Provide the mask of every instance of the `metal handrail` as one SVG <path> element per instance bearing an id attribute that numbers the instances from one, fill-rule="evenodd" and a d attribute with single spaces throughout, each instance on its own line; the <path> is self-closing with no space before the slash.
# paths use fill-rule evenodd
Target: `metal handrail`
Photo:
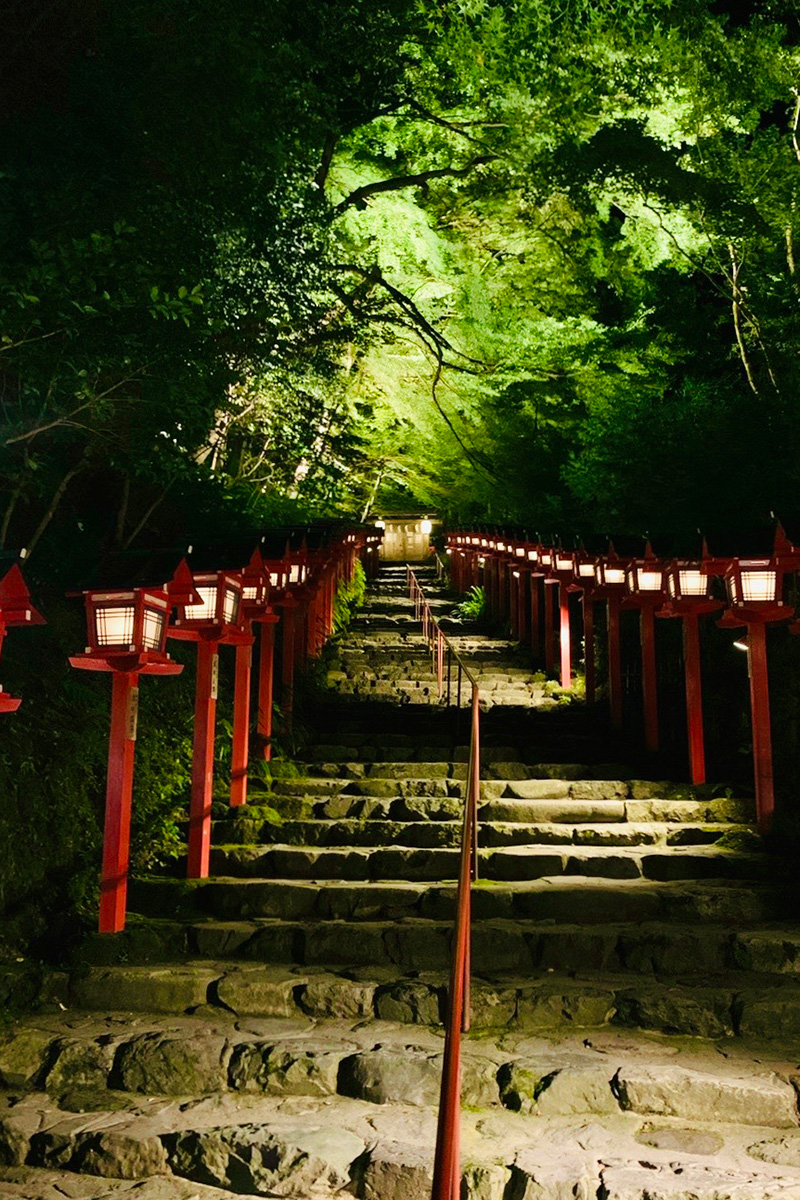
<path id="1" fill-rule="evenodd" d="M 440 697 L 444 690 L 443 658 L 445 646 L 448 652 L 447 703 L 450 703 L 450 667 L 453 657 L 458 665 L 458 704 L 460 709 L 462 675 L 466 676 L 471 686 L 471 730 L 465 802 L 463 820 L 451 966 L 432 1191 L 432 1200 L 458 1200 L 460 1193 L 461 1033 L 469 1030 L 470 1004 L 470 966 L 471 882 L 478 878 L 477 839 L 477 815 L 480 790 L 480 698 L 478 682 L 440 626 L 413 570 L 408 566 L 406 575 L 417 618 L 423 623 L 423 634 L 432 646 L 436 662 Z"/>

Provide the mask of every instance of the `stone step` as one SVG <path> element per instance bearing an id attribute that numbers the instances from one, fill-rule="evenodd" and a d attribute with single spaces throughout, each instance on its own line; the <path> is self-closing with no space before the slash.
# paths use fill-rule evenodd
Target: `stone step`
<path id="1" fill-rule="evenodd" d="M 592 925 L 646 921 L 751 926 L 759 922 L 794 919 L 800 910 L 800 899 L 790 882 L 750 883 L 725 879 L 665 882 L 642 879 L 607 879 L 564 875 L 522 882 L 486 881 L 473 887 L 473 917 L 476 922 L 494 918 Z M 253 879 L 215 878 L 197 881 L 150 877 L 131 880 L 129 911 L 160 917 L 211 917 L 222 920 L 263 917 L 292 921 L 342 921 L 359 923 L 369 921 L 401 921 L 411 917 L 451 921 L 454 915 L 455 886 L 441 883 L 402 881 L 363 883 L 339 880 Z M 371 948 L 365 940 L 363 950 L 367 955 Z"/>
<path id="2" fill-rule="evenodd" d="M 788 867 L 762 855 L 745 855 L 710 846 L 643 847 L 639 846 L 571 845 L 563 850 L 555 843 L 546 846 L 527 844 L 478 850 L 479 872 L 482 880 L 517 882 L 564 876 L 613 879 L 676 880 L 728 879 L 751 880 L 773 878 L 777 872 L 788 873 Z M 211 875 L 247 879 L 270 879 L 358 881 L 413 881 L 438 882 L 457 879 L 461 851 L 456 847 L 356 846 L 311 846 L 277 843 L 270 845 L 246 845 L 218 846 L 211 849 Z"/>
<path id="3" fill-rule="evenodd" d="M 316 846 L 381 846 L 402 845 L 414 847 L 459 846 L 461 837 L 461 822 L 457 820 L 404 822 L 375 819 L 319 819 L 275 821 L 243 814 L 239 817 L 213 821 L 212 835 L 215 845 L 252 844 L 256 843 Z M 559 823 L 543 824 L 481 821 L 479 838 L 482 848 L 538 843 L 543 844 L 629 845 L 710 845 L 724 839 L 741 839 L 751 833 L 752 826 L 721 822 L 714 824 L 687 824 L 676 828 L 674 824 L 650 822 L 634 823 Z"/>
<path id="4" fill-rule="evenodd" d="M 303 1018 L 391 1021 L 440 1027 L 446 1010 L 446 975 L 440 964 L 409 973 L 404 963 L 352 964 L 346 972 L 326 964 L 285 965 L 261 961 L 255 952 L 250 959 L 88 967 L 70 981 L 67 1011 L 113 1011 L 215 1014 L 219 1017 Z M 697 970 L 669 982 L 630 972 L 530 968 L 521 976 L 518 968 L 472 979 L 470 1023 L 474 1030 L 543 1031 L 569 1027 L 603 1028 L 610 1025 L 689 1037 L 769 1039 L 795 1037 L 800 1033 L 800 979 L 725 971 Z M 56 1047 L 40 1038 L 35 1047 L 39 1066 L 23 1079 L 11 1073 L 26 1048 L 0 1041 L 0 1080 L 6 1087 L 40 1082 Z M 708 940 L 687 934 L 683 955 L 715 948 Z M 106 1068 L 120 1078 L 119 1060 L 112 1045 L 105 1054 Z M 218 1047 L 197 1050 L 219 1070 Z M 263 930 L 250 936 L 263 946 Z"/>
<path id="5" fill-rule="evenodd" d="M 692 923 L 652 921 L 587 924 L 494 918 L 474 922 L 475 956 L 487 984 L 511 973 L 529 982 L 532 974 L 598 975 L 602 971 L 622 977 L 627 987 L 635 975 L 657 980 L 662 989 L 677 980 L 684 988 L 724 978 L 732 994 L 752 985 L 771 986 L 783 980 L 800 980 L 800 925 L 777 922 L 757 928 Z M 292 964 L 319 971 L 338 964 L 362 981 L 370 969 L 377 980 L 397 979 L 405 971 L 443 971 L 449 955 L 451 927 L 445 920 L 413 918 L 400 922 L 364 921 L 354 941 L 352 924 L 345 921 L 294 922 L 260 918 L 225 920 L 176 920 L 134 917 L 124 932 L 113 939 L 97 934 L 88 937 L 76 953 L 73 985 L 83 977 L 87 964 L 95 966 L 211 959 L 218 963 L 226 959 Z M 63 973 L 47 980 L 39 996 L 52 1007 L 69 1003 L 69 977 Z"/>
<path id="6" fill-rule="evenodd" d="M 563 824 L 662 823 L 676 826 L 723 824 L 747 825 L 752 821 L 752 804 L 723 799 L 708 802 L 616 799 L 585 799 L 570 796 L 568 791 L 541 799 L 520 798 L 512 793 L 518 786 L 500 781 L 486 781 L 481 784 L 480 822 L 532 825 L 558 823 Z M 320 786 L 311 789 L 287 787 L 277 794 L 266 797 L 267 809 L 251 803 L 231 819 L 245 826 L 270 820 L 278 825 L 284 820 L 323 819 L 347 819 L 405 821 L 448 821 L 460 819 L 463 814 L 463 785 L 455 783 L 443 788 L 438 780 L 416 787 L 390 788 L 388 796 L 367 795 Z M 220 813 L 232 811 L 220 805 Z"/>

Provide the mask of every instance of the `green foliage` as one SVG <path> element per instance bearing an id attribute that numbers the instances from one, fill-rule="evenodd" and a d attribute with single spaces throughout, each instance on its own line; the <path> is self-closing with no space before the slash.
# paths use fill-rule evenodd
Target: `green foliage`
<path id="1" fill-rule="evenodd" d="M 337 588 L 334 600 L 333 620 L 334 632 L 339 633 L 345 630 L 349 625 L 357 608 L 363 603 L 366 590 L 366 576 L 362 564 L 356 560 L 351 580 L 342 580 Z"/>
<path id="2" fill-rule="evenodd" d="M 453 611 L 453 615 L 461 619 L 480 621 L 485 614 L 486 600 L 484 589 L 478 585 L 473 585 Z"/>

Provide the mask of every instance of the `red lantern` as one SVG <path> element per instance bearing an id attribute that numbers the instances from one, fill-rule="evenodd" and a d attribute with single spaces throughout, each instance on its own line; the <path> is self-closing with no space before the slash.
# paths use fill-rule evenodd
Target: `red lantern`
<path id="1" fill-rule="evenodd" d="M 623 718 L 620 613 L 623 597 L 627 594 L 626 561 L 617 554 L 613 543 L 609 543 L 608 552 L 595 560 L 595 598 L 607 600 L 608 637 L 609 693 L 611 722 L 615 728 L 622 728 Z"/>
<path id="2" fill-rule="evenodd" d="M 197 662 L 192 775 L 188 843 L 187 876 L 191 878 L 207 878 L 209 866 L 214 757 L 214 744 L 219 674 L 219 648 L 221 644 L 252 645 L 252 635 L 242 622 L 242 577 L 240 571 L 196 569 L 192 566 L 192 578 L 197 595 L 196 600 L 179 604 L 174 622 L 168 629 L 169 637 L 197 642 Z"/>
<path id="3" fill-rule="evenodd" d="M 706 570 L 724 574 L 730 605 L 718 623 L 723 628 L 734 629 L 745 624 L 747 631 L 746 643 L 750 691 L 757 818 L 760 832 L 767 832 L 771 827 L 774 814 L 774 783 L 771 736 L 766 630 L 768 624 L 793 618 L 793 609 L 782 601 L 783 569 L 796 569 L 797 559 L 785 544 L 786 540 L 780 525 L 754 532 L 741 538 L 744 554 L 734 553 L 721 558 L 708 553 L 704 557 Z M 713 550 L 721 549 L 717 542 Z"/>
<path id="4" fill-rule="evenodd" d="M 706 777 L 700 648 L 699 617 L 723 608 L 723 603 L 713 597 L 713 576 L 700 560 L 681 558 L 670 561 L 665 570 L 666 597 L 663 607 L 657 612 L 656 616 L 682 619 L 687 728 L 691 777 L 693 785 L 705 783 Z"/>
<path id="5" fill-rule="evenodd" d="M 648 751 L 655 752 L 659 747 L 658 707 L 657 698 L 657 668 L 655 638 L 655 612 L 662 604 L 665 582 L 665 567 L 655 556 L 648 541 L 644 556 L 635 558 L 628 562 L 626 570 L 626 582 L 628 591 L 627 604 L 636 607 L 639 611 L 642 664 L 642 689 L 644 716 L 645 744 Z"/>
<path id="6" fill-rule="evenodd" d="M 14 563 L 6 574 L 0 580 L 0 651 L 7 628 L 24 625 L 40 625 L 45 623 L 44 619 L 32 603 L 30 594 L 18 565 Z M 21 704 L 21 699 L 13 697 L 0 687 L 0 712 L 15 712 Z"/>
<path id="7" fill-rule="evenodd" d="M 125 928 L 132 792 L 140 675 L 178 675 L 184 668 L 172 660 L 165 650 L 167 623 L 173 599 L 170 588 L 183 600 L 200 600 L 187 591 L 185 565 L 179 565 L 169 582 L 157 587 L 132 587 L 93 589 L 85 592 L 88 646 L 83 654 L 70 657 L 70 663 L 74 668 L 112 673 L 112 700 L 100 893 L 99 933 L 115 933 Z M 129 575 L 131 559 L 117 559 Z"/>

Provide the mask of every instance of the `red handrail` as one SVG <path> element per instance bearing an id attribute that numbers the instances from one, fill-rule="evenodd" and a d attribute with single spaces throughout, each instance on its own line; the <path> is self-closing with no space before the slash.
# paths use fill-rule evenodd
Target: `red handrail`
<path id="1" fill-rule="evenodd" d="M 413 571 L 408 567 L 408 583 L 417 618 L 423 623 L 423 635 L 430 641 L 435 659 L 440 697 L 444 689 L 444 648 L 448 648 L 448 704 L 450 697 L 450 658 L 456 658 L 459 674 L 458 702 L 460 706 L 460 688 L 462 672 L 471 683 L 471 733 L 456 901 L 456 909 L 445 1033 L 445 1039 L 432 1190 L 432 1200 L 458 1200 L 460 1188 L 461 1033 L 469 1030 L 471 882 L 477 878 L 477 817 L 480 788 L 480 699 L 478 683 L 440 627 Z"/>

